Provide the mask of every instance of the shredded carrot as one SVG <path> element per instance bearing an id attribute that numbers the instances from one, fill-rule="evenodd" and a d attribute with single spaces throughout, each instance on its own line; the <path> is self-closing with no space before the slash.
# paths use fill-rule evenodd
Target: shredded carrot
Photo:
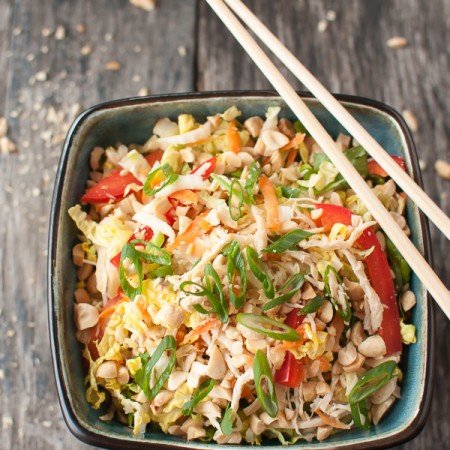
<path id="1" fill-rule="evenodd" d="M 161 184 L 166 178 L 162 171 L 159 171 L 150 182 L 150 186 L 152 189 Z"/>
<path id="2" fill-rule="evenodd" d="M 295 137 L 288 142 L 285 146 L 280 149 L 281 152 L 292 149 L 296 149 L 296 151 L 302 142 L 303 144 L 303 142 L 305 138 L 305 134 L 300 133 L 296 133 Z"/>
<path id="3" fill-rule="evenodd" d="M 166 248 L 171 251 L 178 246 L 188 244 L 194 241 L 194 239 L 204 233 L 207 233 L 214 226 L 204 218 L 209 214 L 210 210 L 207 210 L 202 213 L 198 215 L 184 232 L 179 234 L 171 245 Z"/>
<path id="4" fill-rule="evenodd" d="M 196 328 L 192 330 L 192 333 L 195 334 L 200 335 L 214 328 L 219 327 L 220 323 L 218 319 L 214 319 L 200 325 Z"/>
<path id="5" fill-rule="evenodd" d="M 332 368 L 331 364 L 323 355 L 316 358 L 316 359 L 320 361 L 320 371 L 323 372 L 329 372 Z"/>
<path id="6" fill-rule="evenodd" d="M 253 394 L 251 389 L 248 384 L 245 384 L 242 389 L 242 393 L 241 394 L 243 398 L 250 402 L 252 402 L 255 400 L 255 396 Z"/>
<path id="7" fill-rule="evenodd" d="M 318 410 L 313 411 L 321 418 L 324 423 L 338 429 L 351 429 L 350 425 L 346 424 L 343 423 L 336 419 L 329 416 L 321 411 L 322 410 L 316 409 Z"/>
<path id="8" fill-rule="evenodd" d="M 215 137 L 216 136 L 212 136 L 207 138 L 202 139 L 192 142 L 191 142 L 185 145 L 194 146 L 201 145 L 208 142 L 212 141 Z"/>
<path id="9" fill-rule="evenodd" d="M 196 341 L 201 334 L 211 330 L 212 329 L 217 327 L 221 324 L 220 323 L 218 319 L 212 319 L 207 322 L 200 325 L 197 328 L 193 329 L 187 333 L 185 335 L 182 341 L 181 345 L 183 345 L 187 343 L 191 343 Z"/>
<path id="10" fill-rule="evenodd" d="M 285 168 L 289 167 L 293 164 L 298 153 L 298 149 L 296 148 L 291 148 L 286 159 Z"/>
<path id="11" fill-rule="evenodd" d="M 280 231 L 280 222 L 278 208 L 278 201 L 273 184 L 270 181 L 266 176 L 261 176 L 259 180 L 259 188 L 263 195 L 264 199 L 264 204 L 266 211 L 266 218 L 267 228 L 272 231 Z"/>
<path id="12" fill-rule="evenodd" d="M 185 339 L 186 333 L 186 328 L 184 324 L 183 323 L 177 331 L 176 336 L 176 340 L 177 344 L 180 344 Z"/>
<path id="13" fill-rule="evenodd" d="M 241 146 L 241 142 L 240 138 L 236 124 L 236 119 L 231 119 L 227 135 L 228 139 L 228 143 L 231 151 L 235 153 L 239 153 Z"/>
<path id="14" fill-rule="evenodd" d="M 177 200 L 185 204 L 197 204 L 199 200 L 197 194 L 191 190 L 187 189 L 183 189 L 185 190 L 180 190 L 172 193 L 171 195 L 170 193 L 170 198 Z"/>
<path id="15" fill-rule="evenodd" d="M 120 304 L 126 301 L 130 301 L 129 300 L 127 297 L 123 296 L 123 297 L 111 306 L 104 309 L 100 312 L 99 316 L 99 320 L 104 318 L 112 314 Z"/>

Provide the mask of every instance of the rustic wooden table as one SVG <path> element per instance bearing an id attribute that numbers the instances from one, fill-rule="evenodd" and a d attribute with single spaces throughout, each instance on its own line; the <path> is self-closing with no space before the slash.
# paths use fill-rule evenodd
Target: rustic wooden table
<path id="1" fill-rule="evenodd" d="M 126 0 L 0 0 L 0 117 L 5 116 L 9 125 L 8 138 L 16 144 L 17 151 L 7 152 L 8 142 L 3 138 L 0 159 L 0 337 L 0 449 L 30 450 L 35 449 L 88 449 L 69 433 L 62 418 L 55 392 L 47 328 L 46 293 L 47 226 L 54 178 L 64 136 L 70 123 L 81 109 L 106 100 L 138 95 L 221 89 L 265 89 L 270 86 L 202 0 L 158 0 L 156 10 L 148 12 L 134 7 Z M 434 169 L 434 160 L 448 158 L 449 132 L 450 57 L 448 52 L 450 0 L 392 0 L 277 0 L 248 0 L 249 5 L 332 91 L 371 97 L 383 101 L 399 110 L 409 109 L 417 116 L 418 128 L 414 135 L 423 166 L 424 189 L 448 212 L 449 182 L 438 177 Z M 403 449 L 450 449 L 450 361 L 447 344 L 450 334 L 450 322 L 437 310 L 436 384 L 430 416 L 423 432 Z M 440 277 L 448 280 L 450 247 L 444 238 L 432 228 L 435 268 Z M 394 36 L 405 36 L 409 42 L 405 48 L 389 48 L 385 41 Z M 295 86 L 302 87 L 290 77 Z"/>

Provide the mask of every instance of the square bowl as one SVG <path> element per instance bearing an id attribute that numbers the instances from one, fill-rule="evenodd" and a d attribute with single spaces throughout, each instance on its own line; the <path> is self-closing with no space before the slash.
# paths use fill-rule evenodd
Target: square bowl
<path id="1" fill-rule="evenodd" d="M 84 370 L 81 363 L 81 348 L 75 337 L 75 328 L 73 318 L 73 293 L 76 287 L 76 271 L 71 258 L 71 250 L 77 239 L 77 229 L 66 211 L 78 202 L 84 191 L 89 171 L 89 155 L 92 147 L 113 145 L 117 142 L 143 144 L 150 135 L 156 121 L 161 117 L 175 117 L 181 113 L 191 113 L 198 119 L 204 119 L 209 115 L 222 112 L 235 104 L 246 117 L 264 114 L 267 106 L 281 106 L 280 116 L 295 119 L 283 100 L 273 92 L 250 91 L 238 92 L 233 91 L 155 96 L 119 100 L 95 106 L 81 114 L 73 124 L 66 139 L 56 178 L 50 224 L 48 268 L 48 301 L 51 344 L 57 389 L 64 418 L 71 432 L 81 440 L 89 444 L 114 449 L 142 449 L 151 446 L 166 448 L 215 449 L 219 444 L 189 441 L 148 429 L 143 436 L 134 437 L 130 429 L 116 421 L 104 422 L 98 418 L 103 413 L 92 409 L 85 399 Z M 325 441 L 299 442 L 295 444 L 306 449 L 370 449 L 392 447 L 413 438 L 423 428 L 430 402 L 433 373 L 433 352 L 434 334 L 432 305 L 425 288 L 413 273 L 411 285 L 417 299 L 411 320 L 417 329 L 417 342 L 404 350 L 401 365 L 404 375 L 401 387 L 402 394 L 378 426 L 373 426 L 367 431 L 356 429 L 335 434 Z M 408 172 L 420 183 L 420 174 L 414 145 L 408 129 L 400 115 L 382 103 L 358 97 L 337 95 L 338 99 L 384 148 L 405 159 Z M 429 239 L 426 221 L 412 202 L 407 201 L 407 217 L 413 243 L 429 259 Z M 316 116 L 333 137 L 345 131 L 318 101 L 305 94 L 300 94 Z M 281 445 L 266 440 L 261 447 L 272 450 Z M 251 445 L 226 445 L 231 450 Z"/>

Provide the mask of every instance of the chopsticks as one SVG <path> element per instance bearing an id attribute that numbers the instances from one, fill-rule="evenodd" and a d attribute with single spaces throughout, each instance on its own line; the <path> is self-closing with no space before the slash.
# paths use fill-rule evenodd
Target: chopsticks
<path id="1" fill-rule="evenodd" d="M 241 19 L 282 62 L 292 73 L 322 104 L 383 168 L 396 183 L 438 228 L 450 240 L 450 220 L 447 216 L 398 164 L 396 164 L 392 158 L 364 128 L 333 96 L 320 82 L 240 0 L 224 0 Z"/>
<path id="2" fill-rule="evenodd" d="M 217 15 L 256 64 L 293 112 L 302 122 L 308 131 L 363 202 L 422 282 L 449 319 L 450 317 L 450 295 L 448 290 L 376 196 L 343 153 L 336 149 L 334 141 L 273 63 L 222 0 L 206 0 Z M 225 0 L 258 36 L 263 36 L 266 43 L 274 48 L 278 56 L 283 56 L 283 60 L 289 60 L 287 66 L 291 71 L 291 66 L 296 69 L 300 66 L 303 70 L 293 72 L 304 84 L 304 70 L 308 75 L 307 86 L 318 98 L 317 93 L 327 101 L 327 105 L 332 107 L 340 122 L 342 114 L 340 105 L 326 90 L 283 45 L 239 0 Z M 355 129 L 359 136 L 354 136 L 364 147 L 368 142 L 371 156 L 377 155 L 377 160 L 383 168 L 396 177 L 394 181 L 399 180 L 408 187 L 408 193 L 401 184 L 401 188 L 409 195 L 412 180 L 400 170 L 387 154 L 355 119 L 353 123 L 346 118 L 345 122 L 349 131 Z M 433 211 L 432 216 L 437 219 L 439 226 L 448 238 L 450 234 L 450 221 L 435 204 L 440 213 Z M 432 202 L 423 191 L 420 197 L 426 196 L 426 203 Z M 416 185 L 417 189 L 412 189 L 415 196 L 420 188 Z M 379 147 L 374 153 L 373 142 Z M 427 207 L 423 211 L 431 209 Z M 351 116 L 342 108 L 345 113 Z M 378 161 L 379 152 L 381 155 Z M 339 105 L 337 109 L 335 103 Z"/>

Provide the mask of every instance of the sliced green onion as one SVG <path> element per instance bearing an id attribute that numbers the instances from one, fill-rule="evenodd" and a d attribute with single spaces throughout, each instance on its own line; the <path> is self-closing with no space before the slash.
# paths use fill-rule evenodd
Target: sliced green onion
<path id="1" fill-rule="evenodd" d="M 157 347 L 149 361 L 145 363 L 145 365 L 135 373 L 135 381 L 142 389 L 145 395 L 149 401 L 152 401 L 160 391 L 169 377 L 176 362 L 176 343 L 175 339 L 171 334 L 163 338 Z M 169 362 L 167 366 L 156 381 L 152 388 L 150 388 L 150 380 L 153 369 L 162 355 L 166 351 L 171 351 Z"/>
<path id="2" fill-rule="evenodd" d="M 127 413 L 127 418 L 128 426 L 132 428 L 133 428 L 134 418 L 134 413 L 129 413 L 128 415 Z"/>
<path id="3" fill-rule="evenodd" d="M 236 178 L 240 178 L 240 175 L 241 177 L 243 171 L 241 170 L 237 170 L 229 174 L 231 177 Z"/>
<path id="4" fill-rule="evenodd" d="M 159 232 L 157 235 L 153 236 L 152 240 L 151 238 L 151 243 L 161 248 L 163 245 L 165 241 L 165 237 L 163 233 Z"/>
<path id="5" fill-rule="evenodd" d="M 248 313 L 239 313 L 236 318 L 237 322 L 246 327 L 254 331 L 268 336 L 274 339 L 293 342 L 301 339 L 301 337 L 296 330 L 285 324 L 261 315 Z"/>
<path id="6" fill-rule="evenodd" d="M 205 268 L 205 281 L 207 289 L 209 290 L 218 301 L 218 308 L 216 312 L 220 320 L 224 323 L 228 321 L 228 305 L 225 298 L 222 285 L 221 280 L 219 276 L 213 267 L 211 263 L 208 263 Z"/>
<path id="7" fill-rule="evenodd" d="M 390 265 L 396 275 L 394 281 L 397 293 L 401 292 L 404 285 L 410 282 L 410 278 L 411 270 L 408 264 L 402 255 L 398 250 L 390 239 L 385 235 L 386 247 L 386 251 Z"/>
<path id="8" fill-rule="evenodd" d="M 331 290 L 329 283 L 329 275 L 332 271 L 336 277 L 338 283 L 341 284 L 341 279 L 336 270 L 332 266 L 328 265 L 325 271 L 324 275 L 325 291 L 334 308 L 338 313 L 344 320 L 346 322 L 350 322 L 352 315 L 351 310 L 347 296 L 345 298 L 345 311 L 342 306 L 343 305 L 339 305 L 332 295 Z"/>
<path id="9" fill-rule="evenodd" d="M 208 395 L 213 388 L 216 383 L 216 381 L 212 379 L 209 379 L 200 384 L 200 385 L 194 393 L 191 399 L 183 405 L 182 410 L 182 415 L 188 416 L 192 414 L 195 406 Z"/>
<path id="10" fill-rule="evenodd" d="M 119 269 L 119 275 L 121 287 L 125 294 L 130 300 L 134 300 L 134 298 L 142 293 L 142 281 L 143 277 L 142 272 L 142 265 L 139 257 L 139 253 L 132 244 L 127 244 L 122 248 Z M 138 276 L 138 286 L 136 287 L 132 286 L 128 280 L 126 271 L 124 267 L 124 260 L 129 260 L 133 264 L 135 269 Z"/>
<path id="11" fill-rule="evenodd" d="M 163 164 L 165 165 L 159 167 L 151 172 L 150 172 L 145 181 L 143 189 L 146 195 L 153 196 L 167 186 L 174 183 L 178 179 L 178 175 L 173 173 L 172 167 L 168 164 Z M 157 186 L 153 188 L 151 186 L 152 182 L 161 172 L 166 178 Z"/>
<path id="12" fill-rule="evenodd" d="M 194 309 L 195 309 L 202 314 L 216 314 L 219 319 L 225 324 L 229 319 L 228 312 L 228 307 L 224 296 L 220 278 L 210 263 L 205 268 L 205 275 L 206 287 L 192 281 L 188 281 L 181 283 L 180 288 L 184 293 L 200 297 L 206 296 L 211 304 L 212 309 L 208 310 L 202 306 L 198 304 L 193 305 Z M 188 286 L 195 286 L 198 290 L 192 290 L 188 289 Z"/>
<path id="13" fill-rule="evenodd" d="M 246 179 L 245 185 L 245 189 L 247 192 L 248 197 L 253 205 L 255 202 L 255 197 L 254 199 L 253 189 L 255 185 L 261 174 L 261 170 L 260 167 L 259 162 L 255 161 L 250 165 L 248 175 Z"/>
<path id="14" fill-rule="evenodd" d="M 318 295 L 315 297 L 298 312 L 298 315 L 305 315 L 311 313 L 317 312 L 322 305 L 325 301 L 325 299 Z"/>
<path id="15" fill-rule="evenodd" d="M 285 284 L 281 287 L 280 292 L 285 291 L 288 287 L 292 287 L 289 291 L 282 294 L 265 304 L 262 309 L 263 312 L 282 304 L 289 300 L 300 290 L 303 285 L 305 281 L 305 277 L 303 273 L 295 274 L 287 280 Z"/>
<path id="16" fill-rule="evenodd" d="M 227 244 L 226 249 L 224 246 L 223 254 L 228 256 L 227 267 L 227 272 L 229 283 L 229 295 L 231 303 L 238 309 L 241 308 L 244 302 L 247 288 L 247 277 L 245 261 L 242 255 L 239 242 L 234 240 Z M 234 290 L 234 286 L 236 283 L 236 272 L 239 277 L 239 292 L 237 295 Z"/>
<path id="17" fill-rule="evenodd" d="M 137 251 L 139 257 L 147 261 L 161 265 L 172 265 L 171 257 L 167 250 L 163 249 L 156 245 L 150 242 L 138 239 L 134 239 L 129 243 L 133 245 L 139 244 L 145 246 L 145 251 Z"/>
<path id="18" fill-rule="evenodd" d="M 349 403 L 352 404 L 358 403 L 365 399 L 386 384 L 390 380 L 397 365 L 395 361 L 387 361 L 373 368 L 367 372 L 360 378 L 351 391 L 348 397 Z"/>
<path id="19" fill-rule="evenodd" d="M 213 173 L 209 176 L 215 181 L 216 181 L 223 190 L 229 192 L 231 188 L 231 182 L 229 182 L 227 177 L 215 174 L 216 173 Z"/>
<path id="20" fill-rule="evenodd" d="M 353 420 L 356 426 L 361 429 L 366 430 L 370 429 L 370 421 L 366 401 L 362 399 L 362 401 L 355 403 L 350 403 L 350 406 Z"/>
<path id="21" fill-rule="evenodd" d="M 282 195 L 283 197 L 288 198 L 298 198 L 300 197 L 308 191 L 308 189 L 302 187 L 296 188 L 288 186 L 283 186 L 281 187 Z"/>
<path id="22" fill-rule="evenodd" d="M 300 241 L 305 239 L 314 234 L 303 230 L 294 230 L 289 232 L 261 251 L 268 253 L 278 254 L 291 249 L 297 245 Z"/>
<path id="23" fill-rule="evenodd" d="M 301 179 L 304 180 L 309 180 L 313 174 L 317 172 L 310 164 L 306 163 L 299 167 L 299 171 Z M 308 191 L 308 188 L 303 186 L 299 186 L 300 188 L 305 190 Z"/>
<path id="24" fill-rule="evenodd" d="M 256 389 L 257 397 L 261 405 L 270 417 L 275 418 L 277 415 L 279 409 L 275 389 L 275 387 L 266 355 L 260 350 L 258 350 L 255 355 L 253 367 L 255 385 Z"/>
<path id="25" fill-rule="evenodd" d="M 232 414 L 231 403 L 229 403 L 225 411 L 220 426 L 221 424 L 221 429 L 223 434 L 226 435 L 230 435 L 233 431 L 233 419 Z"/>
<path id="26" fill-rule="evenodd" d="M 244 194 L 243 189 L 240 183 L 237 179 L 233 179 L 230 189 L 229 200 L 229 212 L 232 220 L 237 221 L 242 217 L 242 213 L 241 209 L 244 202 Z M 237 199 L 237 205 L 235 208 L 233 205 L 233 200 L 235 196 Z M 237 209 L 237 213 L 235 215 L 235 209 Z"/>
<path id="27" fill-rule="evenodd" d="M 274 287 L 272 282 L 263 263 L 255 249 L 251 247 L 246 247 L 246 254 L 248 263 L 251 270 L 257 279 L 262 283 L 262 287 L 265 294 L 269 299 L 273 299 L 275 294 Z"/>
<path id="28" fill-rule="evenodd" d="M 294 122 L 294 125 L 296 132 L 302 133 L 307 135 L 305 136 L 310 136 L 310 134 L 305 127 L 301 122 L 297 120 L 298 121 Z"/>
<path id="29" fill-rule="evenodd" d="M 173 270 L 171 266 L 165 265 L 167 266 L 162 266 L 146 273 L 146 276 L 153 278 L 163 278 L 167 276 L 173 275 Z"/>

